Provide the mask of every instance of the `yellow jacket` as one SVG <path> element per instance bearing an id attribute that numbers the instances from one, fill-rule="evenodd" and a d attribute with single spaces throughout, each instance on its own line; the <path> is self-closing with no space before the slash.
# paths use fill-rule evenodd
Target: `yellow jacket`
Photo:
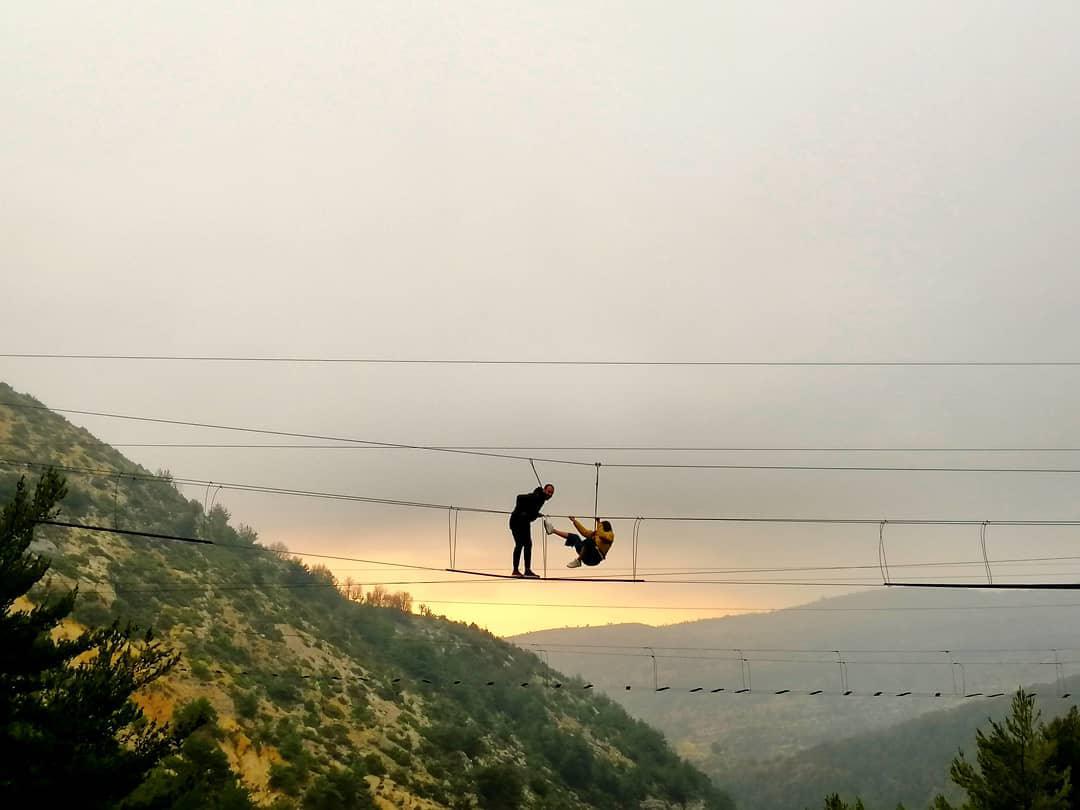
<path id="1" fill-rule="evenodd" d="M 606 558 L 609 551 L 614 542 L 615 538 L 614 532 L 604 530 L 599 520 L 596 521 L 595 528 L 591 530 L 587 529 L 574 517 L 573 522 L 577 530 L 583 538 L 592 538 L 601 555 Z"/>

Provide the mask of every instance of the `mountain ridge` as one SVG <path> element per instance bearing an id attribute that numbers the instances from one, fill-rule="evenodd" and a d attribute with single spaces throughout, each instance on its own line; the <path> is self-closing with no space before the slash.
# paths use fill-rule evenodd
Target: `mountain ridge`
<path id="1" fill-rule="evenodd" d="M 1080 599 L 1065 593 L 1023 592 L 944 592 L 874 591 L 825 598 L 791 609 L 642 628 L 628 624 L 543 630 L 509 637 L 515 643 L 545 650 L 551 666 L 589 679 L 634 715 L 663 730 L 677 750 L 720 782 L 744 785 L 748 770 L 779 759 L 793 765 L 801 751 L 864 734 L 881 733 L 960 700 L 955 691 L 1007 692 L 1021 684 L 1037 684 L 1055 680 L 1051 650 L 1073 648 L 1077 642 L 1070 629 L 1080 618 Z M 633 646 L 614 673 L 609 658 L 591 645 Z M 658 696 L 652 692 L 653 663 L 646 646 L 657 655 L 657 685 L 672 687 Z M 1008 647 L 1032 649 L 1031 654 L 993 652 Z M 733 696 L 732 692 L 750 685 L 752 693 Z M 941 699 L 918 697 L 918 693 L 939 693 Z M 839 697 L 845 686 L 858 694 Z M 846 662 L 843 675 L 838 661 L 841 654 Z M 880 690 L 881 698 L 864 697 Z M 963 652 L 982 647 L 989 652 Z"/>
<path id="2" fill-rule="evenodd" d="M 683 806 L 731 808 L 730 800 L 702 775 L 672 753 L 660 735 L 575 679 L 566 677 L 480 628 L 442 619 L 427 610 L 414 614 L 406 596 L 370 591 L 361 603 L 344 597 L 329 570 L 260 544 L 254 528 L 231 525 L 229 511 L 219 503 L 206 512 L 202 503 L 181 496 L 164 470 L 152 474 L 54 412 L 0 405 L 0 437 L 6 459 L 0 467 L 0 497 L 7 497 L 29 463 L 102 470 L 98 473 L 71 473 L 61 520 L 210 540 L 213 546 L 41 525 L 33 549 L 53 560 L 49 579 L 29 596 L 38 600 L 50 588 L 80 587 L 74 618 L 81 625 L 100 625 L 118 618 L 153 627 L 183 654 L 183 665 L 138 698 L 151 719 L 163 719 L 192 696 L 207 697 L 220 718 L 222 749 L 259 803 L 281 809 L 302 806 L 337 767 L 363 774 L 372 799 L 378 807 L 566 807 Z M 0 382 L 0 402 L 40 405 Z"/>

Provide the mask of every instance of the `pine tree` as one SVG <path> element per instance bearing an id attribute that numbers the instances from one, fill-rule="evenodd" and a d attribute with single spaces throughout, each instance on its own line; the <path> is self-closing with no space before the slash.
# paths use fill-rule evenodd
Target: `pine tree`
<path id="1" fill-rule="evenodd" d="M 37 524 L 54 516 L 67 488 L 62 477 L 51 469 L 42 475 L 31 495 L 21 479 L 11 500 L 0 513 L 0 793 L 11 806 L 58 806 L 77 803 L 80 808 L 109 807 L 136 787 L 156 763 L 175 748 L 181 740 L 167 729 L 149 722 L 131 698 L 134 693 L 161 677 L 177 662 L 177 656 L 158 643 L 149 632 L 137 639 L 135 627 L 115 624 L 107 628 L 87 630 L 71 640 L 54 638 L 52 633 L 73 610 L 78 589 L 37 598 L 37 605 L 16 608 L 16 603 L 42 580 L 49 568 L 48 560 L 29 551 Z"/>
<path id="2" fill-rule="evenodd" d="M 1080 791 L 1075 788 L 1076 780 L 1080 778 L 1080 712 L 1074 705 L 1066 715 L 1052 720 L 1045 728 L 1046 737 L 1053 742 L 1054 748 L 1051 761 L 1052 765 L 1060 771 L 1069 771 L 1072 788 L 1068 807 L 1072 810 L 1080 810 Z"/>
<path id="3" fill-rule="evenodd" d="M 122 805 L 123 810 L 252 810 L 254 805 L 248 792 L 239 782 L 218 742 L 223 733 L 217 724 L 217 712 L 205 698 L 200 698 L 174 710 L 173 725 L 178 735 L 186 737 L 178 753 L 167 757 Z"/>
<path id="4" fill-rule="evenodd" d="M 1054 761 L 1055 743 L 1040 724 L 1034 696 L 1020 689 L 1013 699 L 1010 714 L 1003 723 L 992 721 L 989 732 L 977 731 L 977 767 L 966 759 L 962 751 L 954 760 L 950 769 L 950 778 L 969 795 L 962 810 L 1068 810 L 1071 789 L 1069 771 Z M 952 806 L 940 795 L 933 804 L 934 810 L 952 810 Z"/>
<path id="5" fill-rule="evenodd" d="M 826 797 L 824 806 L 824 810 L 865 810 L 863 802 L 857 797 L 854 804 L 850 804 L 844 801 L 839 795 L 834 793 Z"/>

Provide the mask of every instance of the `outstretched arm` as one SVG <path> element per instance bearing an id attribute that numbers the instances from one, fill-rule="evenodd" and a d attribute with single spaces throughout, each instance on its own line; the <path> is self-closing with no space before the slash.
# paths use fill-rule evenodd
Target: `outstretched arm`
<path id="1" fill-rule="evenodd" d="M 570 518 L 578 532 L 580 533 L 582 537 L 587 538 L 593 537 L 595 530 L 589 530 L 578 521 L 575 516 Z"/>

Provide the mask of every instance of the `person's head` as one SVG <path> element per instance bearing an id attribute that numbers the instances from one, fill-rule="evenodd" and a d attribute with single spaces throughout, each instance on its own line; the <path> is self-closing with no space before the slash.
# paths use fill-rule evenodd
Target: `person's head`
<path id="1" fill-rule="evenodd" d="M 544 485 L 543 490 L 546 499 L 549 499 L 553 497 L 555 490 L 553 484 L 549 483 Z"/>
<path id="2" fill-rule="evenodd" d="M 608 532 L 612 532 L 612 524 L 606 520 L 601 521 L 601 525 L 604 531 Z"/>

